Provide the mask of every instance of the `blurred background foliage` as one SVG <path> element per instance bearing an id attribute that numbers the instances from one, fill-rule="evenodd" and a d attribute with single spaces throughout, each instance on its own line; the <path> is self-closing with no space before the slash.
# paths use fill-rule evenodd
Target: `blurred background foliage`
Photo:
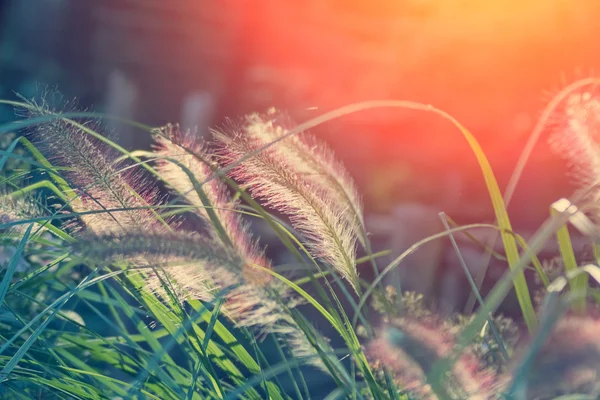
<path id="1" fill-rule="evenodd" d="M 298 122 L 345 104 L 372 99 L 407 99 L 430 103 L 450 113 L 477 135 L 502 185 L 506 184 L 522 147 L 549 95 L 577 77 L 590 74 L 600 57 L 593 49 L 600 29 L 596 23 L 600 3 L 590 0 L 577 1 L 551 0 L 484 2 L 469 0 L 344 1 L 328 0 L 295 2 L 259 0 L 226 0 L 215 2 L 196 0 L 1 0 L 0 5 L 0 98 L 15 98 L 15 91 L 27 97 L 34 96 L 40 85 L 56 86 L 68 99 L 76 97 L 82 107 L 131 118 L 154 126 L 177 121 L 185 127 L 199 126 L 199 132 L 250 111 L 263 111 L 272 105 L 287 111 Z M 348 165 L 364 193 L 368 211 L 389 212 L 396 204 L 409 201 L 425 203 L 447 212 L 461 222 L 479 221 L 493 217 L 480 172 L 463 139 L 443 120 L 413 112 L 377 110 L 346 117 L 318 128 L 316 133 L 328 141 Z M 541 222 L 550 202 L 571 192 L 562 162 L 542 144 L 534 153 L 510 211 L 517 223 L 532 228 Z M 148 137 L 114 123 L 109 128 L 118 132 L 122 142 L 131 148 L 148 146 Z M 13 111 L 5 106 L 0 109 L 0 122 L 13 119 Z"/>

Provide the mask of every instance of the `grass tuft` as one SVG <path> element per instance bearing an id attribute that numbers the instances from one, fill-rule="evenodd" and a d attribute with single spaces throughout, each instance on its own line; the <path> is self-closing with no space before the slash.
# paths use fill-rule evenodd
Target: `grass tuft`
<path id="1" fill-rule="evenodd" d="M 100 132 L 102 115 L 77 111 L 51 91 L 34 100 L 0 102 L 16 107 L 23 119 L 0 127 L 0 134 L 20 130 L 5 143 L 0 155 L 0 246 L 0 393 L 4 398 L 269 399 L 350 398 L 355 399 L 458 399 L 542 398 L 579 395 L 595 399 L 600 392 L 600 327 L 597 316 L 599 268 L 595 263 L 579 266 L 566 223 L 572 223 L 598 249 L 597 209 L 598 97 L 592 79 L 573 84 L 553 100 L 531 137 L 534 144 L 548 119 L 555 121 L 552 136 L 558 153 L 577 163 L 580 191 L 570 199 L 555 203 L 549 219 L 528 244 L 514 231 L 506 209 L 524 163 L 520 163 L 503 197 L 491 168 L 474 135 L 448 114 L 429 105 L 405 101 L 373 101 L 346 106 L 296 126 L 279 111 L 251 115 L 214 131 L 206 143 L 174 124 L 157 129 L 125 120 L 155 140 L 151 151 L 126 150 Z M 380 269 L 375 259 L 388 251 L 373 253 L 365 226 L 361 201 L 352 178 L 330 149 L 306 130 L 333 119 L 359 111 L 382 107 L 407 109 L 440 116 L 457 128 L 477 158 L 495 212 L 496 223 L 459 226 L 443 214 L 445 230 L 421 241 Z M 480 308 L 473 314 L 442 316 L 424 306 L 422 296 L 381 287 L 382 278 L 425 242 L 450 237 L 458 256 L 462 257 L 453 235 L 461 231 L 476 241 L 469 231 L 483 228 L 501 233 L 503 252 L 478 242 L 492 256 L 507 262 L 507 272 L 485 298 L 479 290 L 478 281 L 463 267 Z M 259 219 L 272 229 L 275 244 L 294 261 L 282 265 L 266 256 L 264 238 L 253 235 L 248 218 Z M 548 274 L 537 254 L 547 241 L 557 237 L 561 267 Z M 514 321 L 497 314 L 497 309 L 513 288 L 523 317 Z M 359 271 L 369 261 L 377 274 L 372 282 L 363 282 Z M 538 275 L 538 285 L 526 282 L 524 271 L 532 264 Z M 532 290 L 543 300 L 538 308 L 530 297 Z M 359 244 L 367 255 L 356 258 Z M 528 145 L 521 160 L 526 159 L 533 145 Z"/>

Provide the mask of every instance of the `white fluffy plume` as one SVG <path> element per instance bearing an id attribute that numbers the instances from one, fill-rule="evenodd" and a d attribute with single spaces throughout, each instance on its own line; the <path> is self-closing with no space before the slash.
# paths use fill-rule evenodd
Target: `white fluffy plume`
<path id="1" fill-rule="evenodd" d="M 314 174 L 316 169 L 331 170 L 330 156 L 318 154 L 318 148 L 312 149 L 302 142 L 283 142 L 269 149 L 256 153 L 269 139 L 279 136 L 272 121 L 263 119 L 257 115 L 247 117 L 241 130 L 234 131 L 231 136 L 214 130 L 214 135 L 221 147 L 221 161 L 226 165 L 237 163 L 231 171 L 231 176 L 244 183 L 255 197 L 264 200 L 264 204 L 287 214 L 295 228 L 304 236 L 308 248 L 313 256 L 331 265 L 358 291 L 358 276 L 355 263 L 356 245 L 360 220 L 350 216 L 352 205 L 347 201 L 340 201 L 340 189 L 331 190 L 332 185 L 325 182 L 326 174 Z M 306 166 L 310 161 L 302 157 L 317 156 L 321 161 L 314 167 Z M 346 183 L 339 187 L 353 187 L 347 175 L 343 175 L 337 179 Z M 249 154 L 254 154 L 240 163 L 240 159 Z M 286 150 L 277 149 L 286 146 Z"/>

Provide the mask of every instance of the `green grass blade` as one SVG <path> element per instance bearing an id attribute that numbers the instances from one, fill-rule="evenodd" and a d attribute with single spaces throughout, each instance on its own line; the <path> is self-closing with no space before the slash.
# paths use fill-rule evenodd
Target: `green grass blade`
<path id="1" fill-rule="evenodd" d="M 511 290 L 513 278 L 519 273 L 523 271 L 531 260 L 534 254 L 538 253 L 543 247 L 546 242 L 554 235 L 558 228 L 568 221 L 569 213 L 563 213 L 559 217 L 551 219 L 544 224 L 534 236 L 529 248 L 514 267 L 505 273 L 503 277 L 499 280 L 485 300 L 484 306 L 477 312 L 471 322 L 466 326 L 458 337 L 457 344 L 451 355 L 435 363 L 427 377 L 427 379 L 432 385 L 443 386 L 446 379 L 446 374 L 462 351 L 469 346 L 479 333 L 486 322 L 489 314 L 495 311 Z"/>
<path id="2" fill-rule="evenodd" d="M 484 301 L 468 268 L 456 241 L 453 235 L 449 233 L 449 238 L 463 270 L 471 287 L 471 289 L 475 295 L 480 306 L 484 306 Z M 492 318 L 491 313 L 488 319 L 488 324 L 491 330 L 495 340 L 505 361 L 509 359 L 508 353 L 501 338 L 496 325 Z M 440 212 L 439 215 L 446 230 L 446 231 L 451 230 L 444 212 Z"/>
<path id="3" fill-rule="evenodd" d="M 19 189 L 10 193 L 9 197 L 13 198 L 22 196 L 28 193 L 41 188 L 49 189 L 51 191 L 59 198 L 65 202 L 69 202 L 71 199 L 67 196 L 60 190 L 50 181 L 46 180 L 43 180 L 30 185 Z"/>
<path id="4" fill-rule="evenodd" d="M 75 192 L 66 181 L 65 179 L 60 176 L 60 174 L 56 173 L 56 169 L 43 155 L 27 138 L 21 136 L 20 140 L 23 145 L 30 153 L 38 163 L 49 172 L 50 177 L 55 181 L 63 194 L 69 198 L 70 202 L 75 201 Z"/>
<path id="5" fill-rule="evenodd" d="M 560 252 L 565 268 L 565 272 L 569 273 L 578 269 L 578 267 L 567 225 L 565 224 L 558 229 L 556 236 Z M 588 286 L 588 274 L 582 274 L 572 278 L 569 282 L 571 291 L 575 293 L 581 293 L 582 296 L 573 306 L 576 311 L 580 313 L 585 313 L 587 303 L 585 294 Z M 557 216 L 559 212 L 554 207 L 550 207 L 550 214 L 553 216 Z"/>
<path id="6" fill-rule="evenodd" d="M 153 356 L 149 361 L 147 367 L 140 371 L 134 381 L 135 382 L 128 391 L 126 396 L 128 398 L 133 396 L 133 391 L 137 389 L 138 393 L 142 388 L 143 383 L 146 379 L 157 367 L 162 358 L 167 354 L 169 350 L 175 346 L 179 339 L 190 326 L 192 320 L 185 321 L 185 325 L 177 329 L 177 330 L 169 339 Z M 212 381 L 215 395 L 219 398 L 223 398 L 223 391 L 218 382 L 210 377 Z M 183 392 L 179 393 L 183 395 Z"/>
<path id="7" fill-rule="evenodd" d="M 93 273 L 85 277 L 79 285 L 68 292 L 60 296 L 25 325 L 14 335 L 0 347 L 0 355 L 4 353 L 8 347 L 12 345 L 16 339 L 29 329 L 47 313 L 53 309 L 54 314 L 71 298 L 80 291 L 93 285 L 103 280 L 111 278 L 123 272 L 117 271 L 105 274 L 96 278 L 90 279 L 93 275 L 97 273 L 97 269 Z"/>
<path id="8" fill-rule="evenodd" d="M 34 225 L 30 224 L 23 236 L 14 254 L 11 258 L 5 271 L 4 276 L 0 284 L 0 306 L 2 305 L 4 298 L 8 292 L 9 287 L 13 276 L 15 272 L 19 262 L 21 256 L 28 241 L 29 236 Z"/>
<path id="9" fill-rule="evenodd" d="M 16 138 L 16 139 L 12 141 L 8 148 L 7 147 L 6 152 L 8 154 L 3 155 L 1 159 L 0 160 L 0 172 L 1 172 L 9 158 L 9 154 L 11 154 L 14 150 L 19 142 L 20 138 Z"/>
<path id="10" fill-rule="evenodd" d="M 0 372 L 0 380 L 6 379 L 19 362 L 42 333 L 46 327 L 52 320 L 53 318 L 60 310 L 76 293 L 72 291 L 66 296 L 62 296 L 60 301 L 52 308 L 52 312 L 50 314 L 31 335 L 17 351 Z M 89 274 L 81 283 L 80 286 L 86 283 L 89 279 L 93 277 L 93 274 Z M 4 351 L 9 343 L 6 343 L 0 350 L 1 355 Z"/>
<path id="11" fill-rule="evenodd" d="M 600 84 L 600 79 L 592 77 L 579 80 L 569 85 L 556 95 L 543 111 L 534 128 L 518 160 L 514 170 L 507 185 L 503 198 L 506 207 L 508 207 L 520 178 L 532 152 L 540 137 L 545 131 L 545 129 L 550 120 L 552 115 L 563 101 L 570 95 L 576 91 L 586 86 L 592 86 Z M 475 300 L 473 296 L 470 295 L 465 312 L 469 313 Z M 494 246 L 497 236 L 493 236 L 488 243 L 490 247 Z M 478 275 L 477 282 L 479 286 L 483 280 L 483 275 Z M 483 271 L 485 271 L 489 263 L 489 252 L 488 258 L 484 263 Z"/>
<path id="12" fill-rule="evenodd" d="M 337 319 L 331 314 L 316 300 L 309 294 L 301 288 L 286 278 L 269 269 L 264 268 L 257 266 L 258 268 L 282 281 L 306 300 L 318 310 L 338 332 L 344 339 L 355 357 L 357 362 L 361 367 L 361 371 L 366 379 L 375 391 L 373 394 L 379 399 L 380 390 L 376 389 L 375 379 L 370 368 L 357 337 L 353 329 L 347 329 L 345 324 Z M 346 324 L 351 321 L 346 320 Z"/>

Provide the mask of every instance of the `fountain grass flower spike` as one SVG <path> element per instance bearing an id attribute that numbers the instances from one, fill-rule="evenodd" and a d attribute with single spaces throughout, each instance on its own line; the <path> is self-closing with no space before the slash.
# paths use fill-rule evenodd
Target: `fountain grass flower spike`
<path id="1" fill-rule="evenodd" d="M 294 356 L 311 357 L 308 362 L 319 367 L 323 366 L 316 350 L 294 319 L 291 311 L 298 303 L 287 286 L 255 266 L 271 269 L 270 262 L 264 257 L 239 216 L 237 205 L 227 196 L 224 184 L 216 180 L 209 185 L 197 188 L 192 182 L 201 182 L 207 177 L 208 169 L 197 161 L 203 158 L 211 159 L 203 147 L 175 132 L 157 138 L 157 149 L 153 156 L 160 159 L 158 172 L 171 188 L 187 192 L 191 187 L 198 196 L 203 195 L 201 203 L 190 193 L 185 199 L 196 206 L 197 212 L 207 223 L 207 234 L 183 231 L 175 219 L 159 220 L 151 208 L 161 205 L 155 182 L 144 176 L 140 167 L 126 161 L 115 162 L 117 155 L 110 146 L 97 139 L 90 123 L 80 123 L 63 118 L 44 98 L 28 102 L 25 112 L 31 117 L 49 117 L 30 132 L 30 136 L 46 157 L 67 168 L 65 179 L 83 198 L 74 195 L 68 206 L 77 214 L 95 210 L 100 213 L 79 215 L 80 223 L 72 223 L 65 228 L 77 233 L 71 252 L 103 266 L 109 266 L 116 261 L 143 273 L 145 285 L 139 288 L 169 299 L 173 294 L 180 303 L 189 300 L 216 301 L 218 296 L 223 301 L 221 312 L 239 326 L 250 328 L 260 336 L 270 332 L 285 340 Z M 171 163 L 179 168 L 187 166 L 188 174 L 180 173 L 166 162 Z M 225 235 L 217 234 L 217 226 L 221 227 Z M 206 218 L 212 212 L 214 218 Z"/>
<path id="2" fill-rule="evenodd" d="M 307 137 L 287 138 L 262 151 L 264 146 L 283 135 L 284 131 L 271 116 L 253 114 L 246 117 L 239 126 L 233 128 L 230 133 L 214 129 L 213 134 L 220 147 L 220 162 L 226 166 L 234 165 L 229 174 L 232 178 L 241 182 L 248 188 L 253 197 L 263 200 L 265 206 L 271 207 L 287 215 L 295 228 L 303 235 L 305 244 L 312 256 L 330 265 L 351 284 L 355 291 L 359 291 L 358 276 L 356 265 L 356 244 L 359 237 L 362 218 L 353 182 L 339 164 L 334 162 L 328 150 L 321 150 L 321 144 L 310 142 Z M 318 160 L 311 168 L 309 158 Z M 341 182 L 337 186 L 331 184 L 331 179 Z M 345 193 L 346 200 L 340 201 L 341 192 Z"/>
<path id="3" fill-rule="evenodd" d="M 445 379 L 441 387 L 435 387 L 425 379 L 435 363 L 450 354 L 456 344 L 457 329 L 450 331 L 437 317 L 430 315 L 418 318 L 410 317 L 402 318 L 400 324 L 394 323 L 381 329 L 377 338 L 370 342 L 367 347 L 367 355 L 375 367 L 384 367 L 391 372 L 399 386 L 405 389 L 415 398 L 437 400 L 442 394 L 451 399 L 473 399 L 484 400 L 495 399 L 496 394 L 501 392 L 502 385 L 495 371 L 487 366 L 469 349 L 462 353 Z"/>
<path id="4" fill-rule="evenodd" d="M 69 168 L 64 177 L 70 185 L 80 195 L 72 197 L 70 207 L 77 212 L 100 211 L 98 213 L 79 216 L 84 226 L 71 225 L 70 228 L 83 228 L 92 232 L 113 232 L 138 227 L 152 227 L 159 230 L 159 224 L 149 209 L 134 209 L 159 204 L 158 192 L 141 173 L 138 168 L 125 168 L 124 164 L 113 164 L 115 154 L 112 149 L 89 134 L 94 125 L 91 121 L 84 123 L 66 120 L 60 116 L 61 111 L 53 108 L 50 103 L 58 94 L 54 92 L 48 92 L 38 101 L 34 100 L 28 101 L 29 107 L 21 111 L 30 117 L 49 117 L 48 121 L 38 125 L 31 134 L 32 140 L 45 156 L 59 165 Z M 103 212 L 101 211 L 123 209 L 116 212 Z"/>
<path id="5" fill-rule="evenodd" d="M 220 290 L 227 290 L 221 311 L 239 326 L 251 328 L 258 332 L 278 334 L 285 338 L 295 356 L 309 358 L 311 364 L 324 369 L 315 349 L 289 312 L 300 302 L 292 294 L 289 287 L 265 272 L 262 268 L 272 269 L 271 264 L 252 237 L 247 224 L 243 222 L 238 203 L 229 196 L 225 183 L 218 179 L 213 179 L 201 186 L 218 166 L 206 146 L 196 138 L 190 130 L 183 132 L 175 124 L 156 131 L 154 153 L 160 161 L 157 168 L 163 180 L 194 207 L 192 212 L 204 220 L 208 237 L 195 236 L 198 243 L 189 243 L 189 248 L 182 244 L 189 241 L 187 233 L 175 240 L 166 242 L 165 252 L 183 260 L 194 261 L 194 264 L 169 268 L 169 274 L 178 284 L 180 294 L 207 301 L 215 301 L 214 295 Z M 157 244 L 147 243 L 131 247 L 140 250 L 143 246 L 150 251 Z M 156 288 L 160 287 L 160 282 L 154 278 L 150 283 Z"/>
<path id="6" fill-rule="evenodd" d="M 564 104 L 560 112 L 555 113 L 553 127 L 549 140 L 552 149 L 569 163 L 570 171 L 578 185 L 583 191 L 600 183 L 600 94 L 599 89 L 595 86 L 582 88 L 571 94 L 564 100 Z M 600 194 L 597 188 L 591 194 L 591 201 L 598 202 Z"/>
<path id="7" fill-rule="evenodd" d="M 224 251 L 233 252 L 237 256 L 246 260 L 244 273 L 258 284 L 265 283 L 271 280 L 272 276 L 251 266 L 256 265 L 266 268 L 271 268 L 270 262 L 264 257 L 264 253 L 252 239 L 247 225 L 242 219 L 238 207 L 238 202 L 231 199 L 227 192 L 227 186 L 218 179 L 212 179 L 206 184 L 202 185 L 212 174 L 217 165 L 212 155 L 207 151 L 207 147 L 197 139 L 191 130 L 182 132 L 178 125 L 168 125 L 155 133 L 155 147 L 154 152 L 160 159 L 157 168 L 163 179 L 175 192 L 184 197 L 187 202 L 194 207 L 193 212 L 204 221 L 209 235 Z"/>

